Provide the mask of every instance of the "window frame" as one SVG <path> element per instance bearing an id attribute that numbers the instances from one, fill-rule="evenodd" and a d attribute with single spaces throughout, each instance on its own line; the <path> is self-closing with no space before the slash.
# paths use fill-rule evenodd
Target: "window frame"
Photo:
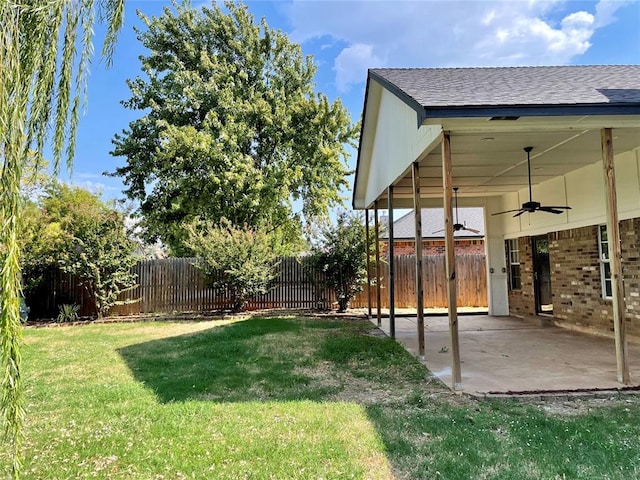
<path id="1" fill-rule="evenodd" d="M 606 300 L 612 300 L 612 289 L 611 264 L 609 256 L 608 244 L 609 242 L 607 228 L 607 224 L 600 224 L 598 227 L 598 233 L 597 237 L 598 243 L 598 259 L 600 267 L 601 291 L 602 298 Z M 609 295 L 607 291 L 607 282 L 609 286 Z M 603 233 L 607 234 L 604 240 L 603 238 Z"/>
<path id="2" fill-rule="evenodd" d="M 508 287 L 509 291 L 517 292 L 522 291 L 522 280 L 519 244 L 518 238 L 513 239 L 506 239 L 505 242 L 506 257 L 508 277 Z M 517 267 L 518 275 L 514 275 L 514 267 Z M 514 284 L 517 278 L 517 285 Z"/>

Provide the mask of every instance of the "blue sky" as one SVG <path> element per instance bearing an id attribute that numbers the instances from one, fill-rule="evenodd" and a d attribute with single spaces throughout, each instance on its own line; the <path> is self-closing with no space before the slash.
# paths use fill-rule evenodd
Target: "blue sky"
<path id="1" fill-rule="evenodd" d="M 312 54 L 319 69 L 316 78 L 317 89 L 333 99 L 340 97 L 354 120 L 359 119 L 362 109 L 367 68 L 392 67 L 516 66 L 525 65 L 608 64 L 640 64 L 640 0 L 562 1 L 513 0 L 503 1 L 476 0 L 470 1 L 416 0 L 412 1 L 358 0 L 281 0 L 246 2 L 257 21 L 264 16 L 271 27 L 281 29 L 302 46 L 304 54 Z M 101 174 L 125 164 L 125 159 L 110 156 L 111 139 L 141 113 L 127 110 L 119 103 L 130 97 L 125 81 L 140 74 L 139 55 L 144 54 L 132 28 L 143 26 L 135 13 L 137 9 L 148 15 L 159 15 L 170 2 L 157 0 L 126 0 L 125 26 L 120 35 L 111 69 L 107 69 L 97 56 L 94 60 L 88 85 L 89 97 L 87 110 L 80 122 L 73 172 L 62 171 L 61 179 L 102 193 L 105 198 L 122 198 L 122 184 L 119 179 L 106 177 Z M 96 48 L 98 52 L 102 32 L 100 26 L 96 30 Z M 349 163 L 355 166 L 355 151 Z"/>

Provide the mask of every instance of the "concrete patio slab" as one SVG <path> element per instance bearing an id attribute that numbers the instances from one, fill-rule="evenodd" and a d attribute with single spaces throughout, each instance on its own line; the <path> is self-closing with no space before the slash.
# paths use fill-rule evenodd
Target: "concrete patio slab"
<path id="1" fill-rule="evenodd" d="M 510 317 L 493 317 L 486 315 L 460 315 L 459 320 L 459 331 L 463 392 L 476 395 L 495 393 L 616 389 L 624 386 L 616 381 L 616 359 L 613 339 L 576 332 L 554 326 L 546 321 L 527 320 Z M 424 362 L 429 370 L 451 388 L 451 360 L 448 316 L 430 316 L 425 318 L 425 357 Z M 396 317 L 396 340 L 414 355 L 418 355 L 416 319 L 411 317 Z M 632 386 L 640 386 L 640 345 L 629 344 L 628 352 Z M 389 335 L 389 318 L 383 318 L 382 330 Z"/>

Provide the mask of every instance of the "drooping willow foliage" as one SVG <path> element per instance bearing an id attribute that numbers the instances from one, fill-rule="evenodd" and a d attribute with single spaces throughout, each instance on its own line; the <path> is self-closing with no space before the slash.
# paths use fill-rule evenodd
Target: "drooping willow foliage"
<path id="1" fill-rule="evenodd" d="M 6 442 L 11 446 L 13 461 L 8 473 L 11 478 L 19 478 L 21 463 L 21 429 L 25 414 L 20 350 L 22 334 L 19 306 L 21 292 L 19 260 L 20 254 L 16 236 L 21 202 L 20 188 L 22 172 L 29 155 L 35 155 L 36 166 L 43 163 L 42 152 L 46 144 L 52 147 L 54 169 L 64 160 L 71 167 L 79 115 L 86 97 L 86 77 L 93 52 L 92 40 L 94 23 L 96 16 L 108 26 L 102 52 L 109 65 L 117 34 L 123 22 L 124 0 L 0 0 L 0 211 L 0 406 Z"/>

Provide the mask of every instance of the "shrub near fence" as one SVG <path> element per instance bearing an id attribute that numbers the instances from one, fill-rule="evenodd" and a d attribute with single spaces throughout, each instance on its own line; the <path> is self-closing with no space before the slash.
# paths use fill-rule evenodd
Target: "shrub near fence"
<path id="1" fill-rule="evenodd" d="M 138 279 L 138 287 L 123 294 L 120 299 L 136 302 L 117 306 L 112 309 L 111 315 L 132 315 L 143 313 L 197 312 L 225 310 L 230 306 L 230 299 L 221 291 L 208 287 L 202 274 L 193 264 L 200 261 L 196 258 L 171 258 L 140 261 L 133 269 Z M 279 275 L 270 293 L 251 300 L 246 307 L 251 310 L 266 308 L 314 308 L 318 306 L 333 306 L 335 300 L 332 292 L 319 288 L 310 280 L 298 259 L 294 257 L 283 257 L 279 265 Z M 458 306 L 487 306 L 485 257 L 481 255 L 461 255 L 456 257 L 456 270 L 458 281 Z M 59 273 L 50 277 L 49 286 L 41 299 L 46 308 L 37 310 L 44 316 L 55 317 L 58 303 L 77 303 L 80 307 L 80 315 L 93 315 L 95 311 L 77 280 L 69 275 Z M 424 293 L 425 307 L 446 307 L 446 292 L 444 256 L 426 256 L 423 260 Z M 411 255 L 396 256 L 396 306 L 402 308 L 415 307 L 415 257 Z M 388 307 L 388 265 L 382 264 L 382 307 Z M 351 308 L 367 307 L 367 296 L 364 290 L 351 303 Z M 375 307 L 375 286 L 372 290 L 372 302 Z"/>

